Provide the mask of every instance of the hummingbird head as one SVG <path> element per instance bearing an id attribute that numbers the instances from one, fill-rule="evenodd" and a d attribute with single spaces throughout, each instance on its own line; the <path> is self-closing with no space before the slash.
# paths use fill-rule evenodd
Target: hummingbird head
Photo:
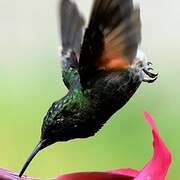
<path id="1" fill-rule="evenodd" d="M 44 118 L 41 130 L 41 137 L 39 142 L 34 149 L 25 163 L 20 173 L 19 172 L 19 177 L 21 177 L 32 160 L 36 155 L 39 151 L 47 147 L 48 146 L 53 144 L 59 141 L 66 141 L 72 139 L 77 135 L 78 135 L 78 128 L 77 121 L 73 120 L 75 119 L 73 115 L 77 108 L 69 106 L 68 105 L 70 101 L 71 100 L 66 97 L 53 103 L 51 107 L 49 109 L 45 117 Z"/>
<path id="2" fill-rule="evenodd" d="M 58 141 L 65 141 L 69 139 L 68 134 L 67 132 L 70 128 L 69 124 L 71 123 L 72 113 L 71 108 L 69 108 L 68 103 L 69 102 L 68 99 L 64 98 L 65 99 L 62 99 L 53 103 L 51 107 L 49 109 L 45 117 L 44 118 L 41 130 L 41 140 L 46 140 L 46 147 Z"/>
<path id="3" fill-rule="evenodd" d="M 19 172 L 19 177 L 21 177 L 34 157 L 35 157 L 38 152 L 50 145 L 53 144 L 58 141 L 58 136 L 59 130 L 57 133 L 58 128 L 61 126 L 60 122 L 63 122 L 64 117 L 63 117 L 61 112 L 62 106 L 61 107 L 62 102 L 58 101 L 56 103 L 55 101 L 49 109 L 45 117 L 44 118 L 42 127 L 41 132 L 41 137 L 39 142 L 34 149 L 27 160 L 26 161 L 20 173 Z"/>

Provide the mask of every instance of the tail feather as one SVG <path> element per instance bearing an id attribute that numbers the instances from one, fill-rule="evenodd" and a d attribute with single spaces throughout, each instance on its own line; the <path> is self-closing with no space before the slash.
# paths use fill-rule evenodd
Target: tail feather
<path id="1" fill-rule="evenodd" d="M 83 18 L 81 14 L 79 12 L 77 7 L 75 3 L 74 3 L 69 0 L 62 0 L 61 3 L 61 9 L 60 13 L 61 21 L 61 36 L 63 51 L 74 50 L 72 51 L 78 52 L 79 48 L 80 49 L 82 38 L 83 31 L 82 30 L 84 23 L 85 23 Z"/>

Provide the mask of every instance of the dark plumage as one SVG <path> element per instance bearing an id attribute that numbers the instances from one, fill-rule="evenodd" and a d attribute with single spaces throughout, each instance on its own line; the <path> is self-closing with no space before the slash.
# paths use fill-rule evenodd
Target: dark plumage
<path id="1" fill-rule="evenodd" d="M 59 141 L 65 141 L 76 138 L 85 138 L 94 135 L 114 113 L 126 104 L 138 88 L 142 81 L 154 82 L 157 75 L 150 72 L 151 69 L 144 55 L 138 48 L 141 38 L 141 28 L 139 8 L 134 8 L 132 0 L 95 0 L 93 6 L 89 24 L 86 30 L 82 42 L 84 20 L 77 8 L 76 4 L 68 0 L 62 0 L 60 5 L 62 52 L 62 65 L 63 69 L 62 73 L 64 82 L 69 91 L 65 97 L 53 103 L 45 117 L 43 122 L 40 141 L 31 155 L 25 164 L 19 176 L 23 174 L 28 165 L 37 152 L 50 145 Z M 144 80 L 145 73 L 150 79 Z"/>

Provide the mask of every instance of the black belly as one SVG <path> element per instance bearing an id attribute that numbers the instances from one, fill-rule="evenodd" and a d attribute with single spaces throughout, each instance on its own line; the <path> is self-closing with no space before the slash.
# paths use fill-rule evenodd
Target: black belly
<path id="1" fill-rule="evenodd" d="M 96 80 L 93 87 L 90 91 L 90 98 L 92 103 L 92 108 L 88 110 L 85 114 L 86 120 L 84 125 L 82 126 L 84 127 L 82 131 L 81 137 L 88 137 L 94 135 L 107 121 L 113 114 L 124 106 L 134 94 L 140 85 L 142 81 L 132 72 L 129 72 L 132 70 L 125 70 L 127 71 L 109 73 L 103 77 Z"/>

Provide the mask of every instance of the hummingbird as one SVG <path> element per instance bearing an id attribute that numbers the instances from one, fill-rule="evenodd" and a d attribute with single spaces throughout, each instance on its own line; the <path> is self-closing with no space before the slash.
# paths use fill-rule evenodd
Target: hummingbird
<path id="1" fill-rule="evenodd" d="M 66 141 L 78 138 L 86 138 L 94 135 L 99 130 L 100 130 L 107 121 L 113 114 L 124 106 L 134 94 L 142 82 L 152 83 L 157 79 L 158 74 L 153 72 L 152 64 L 140 48 L 141 38 L 141 29 L 140 8 L 137 6 L 135 7 L 132 0 L 94 0 L 89 20 L 88 26 L 84 29 L 85 21 L 75 2 L 68 0 L 61 0 L 58 7 L 58 14 L 60 18 L 60 27 L 61 43 L 62 47 L 60 53 L 60 57 L 62 64 L 62 73 L 63 81 L 68 90 L 67 94 L 62 98 L 54 102 L 48 111 L 44 118 L 41 130 L 41 135 L 40 140 L 35 148 L 25 163 L 19 175 L 21 177 L 31 161 L 39 151 L 59 141 Z"/>

